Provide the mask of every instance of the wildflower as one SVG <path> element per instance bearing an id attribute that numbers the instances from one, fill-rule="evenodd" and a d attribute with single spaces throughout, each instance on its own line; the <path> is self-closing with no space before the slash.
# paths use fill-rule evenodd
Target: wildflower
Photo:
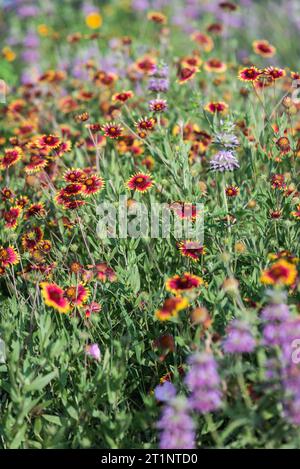
<path id="1" fill-rule="evenodd" d="M 120 137 L 122 134 L 122 128 L 120 125 L 113 122 L 106 124 L 103 127 L 104 135 L 107 137 L 114 139 Z"/>
<path id="2" fill-rule="evenodd" d="M 27 220 L 31 217 L 35 216 L 38 217 L 44 217 L 46 213 L 43 203 L 33 203 L 35 204 L 31 204 L 25 212 L 24 216 L 25 220 Z"/>
<path id="3" fill-rule="evenodd" d="M 237 10 L 237 5 L 231 2 L 227 2 L 223 1 L 225 2 L 220 2 L 218 5 L 220 8 L 228 12 L 232 12 Z"/>
<path id="4" fill-rule="evenodd" d="M 285 180 L 285 176 L 282 174 L 274 174 L 276 175 L 272 175 L 271 180 L 271 187 L 274 189 L 279 189 L 281 190 L 285 188 L 286 187 Z"/>
<path id="5" fill-rule="evenodd" d="M 156 399 L 161 402 L 168 402 L 173 398 L 176 396 L 176 389 L 174 385 L 170 382 L 168 381 L 162 382 L 164 383 L 158 385 L 154 390 L 154 394 Z"/>
<path id="6" fill-rule="evenodd" d="M 131 177 L 126 183 L 126 187 L 131 190 L 135 190 L 139 192 L 145 192 L 151 188 L 153 186 L 154 182 L 152 179 L 151 175 L 142 173 L 137 173 Z"/>
<path id="7" fill-rule="evenodd" d="M 270 44 L 267 40 L 257 40 L 253 42 L 253 49 L 255 53 L 262 56 L 267 58 L 272 57 L 276 54 L 276 48 Z"/>
<path id="8" fill-rule="evenodd" d="M 33 227 L 27 232 L 22 236 L 22 245 L 24 250 L 27 251 L 25 250 L 31 251 L 35 249 L 43 238 L 43 232 L 41 228 L 39 227 Z"/>
<path id="9" fill-rule="evenodd" d="M 248 67 L 241 70 L 240 71 L 238 76 L 240 80 L 245 81 L 256 82 L 262 74 L 262 71 L 253 66 L 249 67 Z"/>
<path id="10" fill-rule="evenodd" d="M 212 323 L 212 321 L 206 308 L 204 307 L 197 307 L 192 311 L 191 316 L 192 323 L 193 325 L 197 325 L 202 324 L 206 329 L 210 327 Z"/>
<path id="11" fill-rule="evenodd" d="M 99 263 L 95 265 L 97 277 L 100 281 L 105 282 L 108 280 L 108 281 L 113 282 L 117 280 L 117 277 L 115 271 L 105 263 Z"/>
<path id="12" fill-rule="evenodd" d="M 83 194 L 87 196 L 98 193 L 99 192 L 103 189 L 105 185 L 104 180 L 100 177 L 94 174 L 92 174 L 84 180 L 83 187 Z"/>
<path id="13" fill-rule="evenodd" d="M 194 78 L 195 74 L 198 72 L 197 68 L 191 67 L 183 67 L 185 68 L 181 68 L 178 75 L 178 83 L 181 84 L 182 84 Z"/>
<path id="14" fill-rule="evenodd" d="M 187 202 L 174 202 L 170 204 L 170 209 L 172 209 L 177 216 L 182 219 L 192 221 L 196 219 L 201 213 L 196 204 L 194 204 Z"/>
<path id="15" fill-rule="evenodd" d="M 227 69 L 227 68 L 226 64 L 218 59 L 214 58 L 212 58 L 210 59 L 204 63 L 204 69 L 209 72 L 220 73 L 224 73 Z"/>
<path id="16" fill-rule="evenodd" d="M 200 244 L 200 243 L 196 241 L 186 240 L 187 241 L 182 241 L 178 243 L 178 247 L 180 252 L 182 256 L 187 257 L 193 260 L 193 261 L 198 262 L 201 257 L 205 252 L 204 246 Z"/>
<path id="17" fill-rule="evenodd" d="M 84 173 L 81 169 L 70 169 L 72 170 L 67 170 L 64 175 L 64 179 L 66 182 L 75 183 L 82 183 L 86 177 Z"/>
<path id="18" fill-rule="evenodd" d="M 177 297 L 169 298 L 164 301 L 162 308 L 157 310 L 155 314 L 156 318 L 162 321 L 168 320 L 172 318 L 177 317 L 179 311 L 183 310 L 184 309 L 188 306 L 188 300 L 179 296 Z"/>
<path id="19" fill-rule="evenodd" d="M 225 188 L 225 192 L 227 196 L 228 197 L 236 197 L 239 193 L 239 188 L 236 186 L 228 186 Z"/>
<path id="20" fill-rule="evenodd" d="M 186 272 L 180 276 L 181 275 L 176 275 L 172 277 L 166 281 L 166 288 L 167 290 L 176 294 L 192 290 L 199 287 L 200 286 L 204 284 L 203 279 L 197 276 Z"/>
<path id="21" fill-rule="evenodd" d="M 70 304 L 73 306 L 81 306 L 86 302 L 89 295 L 89 291 L 84 285 L 80 283 L 80 284 L 74 286 L 70 286 L 68 287 L 64 290 L 65 294 L 65 296 Z"/>
<path id="22" fill-rule="evenodd" d="M 153 11 L 149 11 L 147 15 L 148 20 L 149 20 L 158 24 L 163 24 L 163 25 L 167 23 L 167 17 L 163 14 L 161 12 Z"/>
<path id="23" fill-rule="evenodd" d="M 214 155 L 214 156 L 210 161 L 210 166 L 211 170 L 221 172 L 228 171 L 232 171 L 240 167 L 238 161 L 234 155 L 231 151 L 228 151 L 224 150 L 226 151 L 221 151 Z"/>
<path id="24" fill-rule="evenodd" d="M 263 271 L 260 279 L 262 283 L 269 285 L 284 285 L 289 286 L 293 284 L 296 279 L 297 275 L 297 270 L 294 264 L 292 264 L 281 258 L 280 260 L 274 263 L 270 268 Z"/>
<path id="25" fill-rule="evenodd" d="M 86 318 L 90 317 L 93 313 L 97 313 L 100 312 L 102 307 L 101 304 L 100 304 L 96 302 L 92 302 L 84 306 L 85 316 Z"/>
<path id="26" fill-rule="evenodd" d="M 91 29 L 97 29 L 101 27 L 102 23 L 103 22 L 102 17 L 99 12 L 95 11 L 93 11 L 86 16 L 85 21 L 87 26 Z"/>
<path id="27" fill-rule="evenodd" d="M 5 149 L 4 152 L 4 156 L 0 157 L 0 169 L 7 169 L 12 166 L 16 164 L 21 158 L 23 154 L 22 150 L 20 147 L 16 146 L 16 147 L 9 149 Z"/>
<path id="28" fill-rule="evenodd" d="M 199 69 L 202 63 L 202 61 L 200 57 L 195 55 L 191 55 L 193 56 L 188 56 L 183 58 L 181 61 L 181 66 L 184 68 L 194 68 Z"/>
<path id="29" fill-rule="evenodd" d="M 216 114 L 214 113 L 220 114 L 224 114 L 226 113 L 228 109 L 228 105 L 224 102 L 209 102 L 209 103 L 205 105 L 204 109 L 212 114 Z"/>
<path id="30" fill-rule="evenodd" d="M 14 199 L 15 195 L 12 190 L 6 187 L 4 187 L 1 191 L 2 200 L 12 201 Z"/>
<path id="31" fill-rule="evenodd" d="M 167 108 L 167 101 L 163 99 L 157 99 L 149 101 L 149 110 L 155 112 L 162 112 L 166 110 Z"/>
<path id="32" fill-rule="evenodd" d="M 135 66 L 137 70 L 145 75 L 151 75 L 155 72 L 156 66 L 156 60 L 152 57 L 148 56 L 144 56 L 136 61 Z"/>
<path id="33" fill-rule="evenodd" d="M 11 208 L 8 211 L 4 212 L 3 217 L 5 221 L 5 227 L 10 229 L 14 229 L 17 227 L 18 221 L 21 215 L 22 210 L 20 209 L 22 208 L 16 206 Z"/>
<path id="34" fill-rule="evenodd" d="M 224 352 L 232 354 L 239 353 L 251 353 L 255 349 L 256 343 L 255 339 L 254 339 L 248 323 L 244 321 L 236 320 L 232 320 L 227 329 L 227 333 L 223 345 Z"/>
<path id="35" fill-rule="evenodd" d="M 272 80 L 276 80 L 284 77 L 286 74 L 285 70 L 279 68 L 273 67 L 268 67 L 263 70 L 263 76 L 268 78 L 269 76 Z"/>
<path id="36" fill-rule="evenodd" d="M 133 92 L 131 91 L 123 91 L 121 92 L 115 93 L 112 97 L 112 101 L 117 101 L 119 102 L 124 103 L 129 99 L 133 97 Z"/>
<path id="37" fill-rule="evenodd" d="M 25 173 L 30 174 L 38 172 L 45 168 L 48 164 L 48 162 L 46 158 L 40 155 L 31 155 L 29 161 L 25 166 Z"/>
<path id="38" fill-rule="evenodd" d="M 206 52 L 210 52 L 213 48 L 214 47 L 214 43 L 210 36 L 200 32 L 195 32 L 191 35 L 191 39 L 197 43 L 200 48 Z"/>
<path id="39" fill-rule="evenodd" d="M 279 149 L 281 153 L 282 154 L 286 154 L 290 152 L 291 151 L 291 147 L 289 139 L 286 137 L 280 137 L 276 142 L 276 144 Z"/>
<path id="40" fill-rule="evenodd" d="M 159 445 L 160 449 L 195 449 L 195 425 L 188 413 L 188 403 L 184 397 L 174 397 L 164 406 L 161 417 L 157 424 L 157 428 L 161 431 L 160 436 L 160 441 Z"/>
<path id="41" fill-rule="evenodd" d="M 292 211 L 291 214 L 296 220 L 300 220 L 300 203 L 298 206 L 297 204 L 296 210 Z"/>
<path id="42" fill-rule="evenodd" d="M 155 92 L 158 93 L 165 93 L 168 91 L 169 85 L 169 80 L 166 78 L 158 78 L 154 77 L 149 80 L 148 87 L 149 91 Z"/>
<path id="43" fill-rule="evenodd" d="M 94 344 L 87 345 L 86 350 L 86 354 L 97 361 L 100 361 L 101 359 L 101 354 L 100 349 L 98 345 L 99 344 L 94 343 Z"/>
<path id="44" fill-rule="evenodd" d="M 215 411 L 221 406 L 221 399 L 220 380 L 217 369 L 217 364 L 212 354 L 210 353 L 202 353 L 198 352 L 191 356 L 190 356 L 188 361 L 190 368 L 185 378 L 185 382 L 191 393 L 189 400 L 189 404 L 196 410 L 203 414 Z"/>
<path id="45" fill-rule="evenodd" d="M 5 269 L 7 267 L 11 265 L 15 265 L 19 263 L 20 258 L 14 247 L 10 246 L 6 248 L 2 246 L 0 246 L 0 267 Z"/>
<path id="46" fill-rule="evenodd" d="M 135 123 L 135 125 L 139 131 L 143 131 L 147 132 L 149 131 L 153 131 L 155 126 L 156 121 L 155 120 L 153 117 L 147 118 L 149 117 L 146 117 L 139 119 L 139 121 Z"/>
<path id="47" fill-rule="evenodd" d="M 44 301 L 46 305 L 51 307 L 61 313 L 68 313 L 70 305 L 64 295 L 64 290 L 55 283 L 51 283 L 43 282 L 39 285 L 41 286 L 42 294 Z"/>
<path id="48" fill-rule="evenodd" d="M 53 135 L 49 134 L 51 135 L 42 135 L 41 137 L 37 138 L 37 145 L 41 148 L 47 147 L 50 149 L 54 149 L 58 148 L 61 143 L 60 137 Z"/>

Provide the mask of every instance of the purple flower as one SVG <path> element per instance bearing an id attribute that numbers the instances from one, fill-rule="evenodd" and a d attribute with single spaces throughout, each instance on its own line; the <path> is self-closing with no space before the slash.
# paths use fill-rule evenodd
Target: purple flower
<path id="1" fill-rule="evenodd" d="M 214 156 L 210 162 L 210 169 L 216 171 L 222 172 L 227 171 L 232 171 L 240 167 L 238 161 L 234 155 L 231 151 L 221 150 L 223 151 L 220 151 L 215 155 Z"/>
<path id="2" fill-rule="evenodd" d="M 191 367 L 185 378 L 185 382 L 191 392 L 189 403 L 191 404 L 192 408 L 204 414 L 218 409 L 221 405 L 221 401 L 220 380 L 217 369 L 217 364 L 212 354 L 208 353 L 196 353 L 189 358 L 189 363 Z"/>
<path id="3" fill-rule="evenodd" d="M 155 398 L 159 401 L 163 402 L 167 402 L 171 400 L 172 398 L 176 396 L 176 389 L 174 385 L 170 382 L 169 381 L 165 381 L 165 382 L 155 387 L 154 392 Z"/>
<path id="4" fill-rule="evenodd" d="M 254 350 L 256 346 L 256 342 L 251 332 L 249 324 L 243 321 L 237 320 L 232 320 L 227 329 L 227 335 L 223 345 L 224 352 L 232 354 L 239 353 L 250 353 Z"/>
<path id="5" fill-rule="evenodd" d="M 153 92 L 160 93 L 158 92 L 165 93 L 168 91 L 169 85 L 169 80 L 166 78 L 151 78 L 149 81 L 148 85 L 148 89 Z"/>
<path id="6" fill-rule="evenodd" d="M 86 347 L 86 354 L 92 358 L 98 361 L 100 361 L 101 357 L 101 353 L 98 344 L 94 343 L 96 344 L 91 344 Z"/>
<path id="7" fill-rule="evenodd" d="M 265 321 L 277 321 L 282 322 L 286 320 L 290 317 L 289 307 L 285 304 L 270 304 L 263 309 L 261 313 L 261 318 Z"/>
<path id="8" fill-rule="evenodd" d="M 195 426 L 193 420 L 188 413 L 188 403 L 186 399 L 178 396 L 172 399 L 169 404 L 164 406 L 161 417 L 157 424 L 157 428 L 161 431 L 160 436 L 160 443 L 159 445 L 160 449 L 195 449 Z"/>

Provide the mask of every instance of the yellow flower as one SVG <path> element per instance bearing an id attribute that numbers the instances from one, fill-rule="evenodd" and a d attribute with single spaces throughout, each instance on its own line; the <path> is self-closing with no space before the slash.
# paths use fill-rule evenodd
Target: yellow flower
<path id="1" fill-rule="evenodd" d="M 15 52 L 11 49 L 8 47 L 4 47 L 2 50 L 3 57 L 9 62 L 11 62 L 15 60 L 16 56 Z"/>
<path id="2" fill-rule="evenodd" d="M 92 12 L 86 16 L 85 21 L 87 25 L 90 29 L 97 29 L 101 27 L 103 20 L 102 21 L 102 16 L 97 12 Z"/>
<path id="3" fill-rule="evenodd" d="M 50 30 L 46 24 L 39 24 L 37 28 L 38 32 L 41 35 L 39 36 L 44 36 L 44 37 L 49 35 L 50 31 Z"/>

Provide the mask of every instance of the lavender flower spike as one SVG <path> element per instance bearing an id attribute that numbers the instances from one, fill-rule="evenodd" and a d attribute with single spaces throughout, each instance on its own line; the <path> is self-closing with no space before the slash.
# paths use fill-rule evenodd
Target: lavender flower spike
<path id="1" fill-rule="evenodd" d="M 219 151 L 213 158 L 210 162 L 210 169 L 216 171 L 221 172 L 228 171 L 232 171 L 240 167 L 237 159 L 231 151 Z"/>

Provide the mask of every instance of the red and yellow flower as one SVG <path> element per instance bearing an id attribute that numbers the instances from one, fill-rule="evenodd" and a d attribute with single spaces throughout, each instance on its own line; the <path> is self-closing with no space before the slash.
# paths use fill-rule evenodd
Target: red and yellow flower
<path id="1" fill-rule="evenodd" d="M 42 296 L 46 305 L 51 307 L 61 313 L 66 313 L 70 310 L 70 305 L 65 295 L 64 290 L 55 283 L 42 282 L 40 285 L 41 289 Z"/>
<path id="2" fill-rule="evenodd" d="M 214 47 L 214 43 L 210 36 L 200 32 L 195 32 L 191 35 L 191 39 L 197 43 L 200 48 L 206 52 L 210 52 L 213 48 Z"/>
<path id="3" fill-rule="evenodd" d="M 204 109 L 209 112 L 213 114 L 217 113 L 218 114 L 225 114 L 228 110 L 229 107 L 228 106 L 225 102 L 209 102 L 209 103 L 205 105 Z"/>
<path id="4" fill-rule="evenodd" d="M 226 63 L 225 63 L 220 60 L 216 58 L 212 58 L 210 59 L 204 63 L 204 69 L 209 72 L 219 73 L 223 73 L 227 70 L 227 66 Z"/>
<path id="5" fill-rule="evenodd" d="M 105 184 L 104 180 L 100 177 L 94 174 L 92 174 L 85 179 L 83 185 L 83 193 L 85 196 L 89 196 L 95 194 L 99 192 L 104 188 Z"/>
<path id="6" fill-rule="evenodd" d="M 189 303 L 187 299 L 183 297 L 179 296 L 175 296 L 177 297 L 172 297 L 165 300 L 162 307 L 155 312 L 155 317 L 161 321 L 164 321 L 169 320 L 175 317 L 177 317 L 179 312 L 187 307 Z"/>
<path id="7" fill-rule="evenodd" d="M 135 190 L 142 193 L 147 191 L 148 190 L 153 186 L 154 182 L 151 175 L 150 174 L 142 173 L 137 173 L 131 177 L 126 183 L 126 187 L 131 190 Z"/>
<path id="8" fill-rule="evenodd" d="M 178 243 L 178 248 L 182 256 L 187 257 L 191 259 L 195 262 L 198 262 L 201 257 L 201 256 L 205 254 L 205 250 L 204 246 L 199 243 L 198 241 L 186 240 Z"/>
<path id="9" fill-rule="evenodd" d="M 19 263 L 20 259 L 19 255 L 13 246 L 9 246 L 5 248 L 2 246 L 0 246 L 0 267 L 5 269 L 6 268 L 11 265 L 15 265 Z"/>
<path id="10" fill-rule="evenodd" d="M 270 44 L 267 40 L 255 40 L 252 45 L 254 52 L 259 55 L 263 57 L 268 58 L 273 57 L 276 53 L 276 48 Z"/>
<path id="11" fill-rule="evenodd" d="M 256 66 L 250 66 L 252 67 L 247 67 L 240 70 L 238 76 L 239 79 L 246 82 L 256 82 L 262 74 L 263 72 L 255 67 Z"/>
<path id="12" fill-rule="evenodd" d="M 198 69 L 194 67 L 182 67 L 184 68 L 180 68 L 178 75 L 178 80 L 177 80 L 179 84 L 183 84 L 190 80 L 194 78 L 195 75 L 198 71 Z"/>
<path id="13" fill-rule="evenodd" d="M 200 287 L 204 283 L 203 279 L 193 274 L 192 274 L 186 272 L 181 275 L 176 275 L 172 277 L 166 281 L 166 289 L 171 292 L 177 294 L 190 291 Z"/>
<path id="14" fill-rule="evenodd" d="M 4 155 L 0 157 L 0 169 L 7 169 L 12 166 L 16 164 L 22 157 L 23 156 L 23 152 L 21 148 L 17 146 L 16 147 L 9 149 L 5 149 L 4 151 Z"/>
<path id="15" fill-rule="evenodd" d="M 82 283 L 77 284 L 79 285 L 71 286 L 67 287 L 64 291 L 64 294 L 71 306 L 81 306 L 87 301 L 89 294 L 89 289 L 85 287 Z"/>
<path id="16" fill-rule="evenodd" d="M 112 122 L 108 123 L 103 126 L 104 135 L 109 138 L 114 139 L 118 138 L 123 135 L 122 134 L 123 129 L 122 128 L 119 124 Z"/>
<path id="17" fill-rule="evenodd" d="M 295 281 L 297 276 L 297 270 L 294 264 L 290 263 L 283 259 L 281 259 L 275 263 L 269 268 L 263 271 L 260 279 L 262 283 L 269 285 L 284 285 L 288 286 L 292 285 Z"/>

